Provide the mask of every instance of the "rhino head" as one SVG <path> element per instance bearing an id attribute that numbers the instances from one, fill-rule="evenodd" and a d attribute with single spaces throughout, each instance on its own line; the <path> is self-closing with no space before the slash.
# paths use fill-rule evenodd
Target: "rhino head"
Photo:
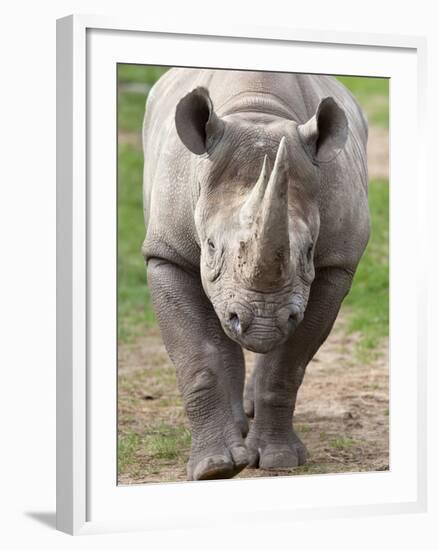
<path id="1" fill-rule="evenodd" d="M 265 113 L 255 112 L 241 112 L 218 117 L 206 88 L 196 88 L 179 102 L 175 116 L 176 129 L 182 142 L 197 158 L 192 175 L 196 191 L 195 224 L 201 252 L 200 268 L 203 287 L 227 335 L 247 349 L 260 353 L 267 353 L 290 336 L 304 317 L 311 285 L 315 276 L 314 261 L 320 223 L 319 208 L 320 164 L 331 160 L 342 150 L 349 132 L 345 115 L 332 98 L 322 99 L 313 118 L 303 124 Z"/>

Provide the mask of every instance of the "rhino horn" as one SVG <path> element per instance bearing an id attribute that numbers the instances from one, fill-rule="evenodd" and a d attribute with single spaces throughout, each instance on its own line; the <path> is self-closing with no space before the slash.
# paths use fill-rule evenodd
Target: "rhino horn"
<path id="1" fill-rule="evenodd" d="M 256 185 L 242 208 L 245 219 L 252 221 L 251 228 L 251 245 L 248 251 L 247 271 L 246 276 L 251 282 L 253 286 L 262 288 L 277 287 L 289 274 L 290 262 L 288 216 L 288 166 L 286 142 L 284 136 L 280 142 L 273 169 L 268 180 L 266 173 L 266 158 L 264 162 L 262 172 Z"/>
<path id="2" fill-rule="evenodd" d="M 268 161 L 267 155 L 265 155 L 261 172 L 257 181 L 242 208 L 240 214 L 240 219 L 244 225 L 251 226 L 255 220 L 260 209 L 269 180 L 267 167 Z"/>

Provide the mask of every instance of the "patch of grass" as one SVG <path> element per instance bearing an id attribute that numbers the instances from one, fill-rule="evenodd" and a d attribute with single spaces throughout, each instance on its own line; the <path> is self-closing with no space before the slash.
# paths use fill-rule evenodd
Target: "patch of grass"
<path id="1" fill-rule="evenodd" d="M 161 407 L 182 407 L 183 405 L 182 398 L 178 397 L 166 397 L 160 399 L 160 403 L 159 403 Z M 173 380 L 172 381 L 176 383 L 176 382 L 177 381 Z"/>
<path id="2" fill-rule="evenodd" d="M 368 118 L 370 124 L 375 124 L 383 127 L 388 128 L 389 124 L 389 79 L 385 78 L 357 77 L 339 76 L 338 80 L 351 91 L 365 112 Z"/>
<path id="3" fill-rule="evenodd" d="M 127 64 L 120 63 L 118 66 L 118 80 L 119 84 L 123 84 L 135 82 L 136 83 L 143 83 L 152 86 L 164 72 L 168 71 L 168 67 Z"/>
<path id="4" fill-rule="evenodd" d="M 358 353 L 363 358 L 369 357 L 378 346 L 382 338 L 388 337 L 389 321 L 389 184 L 385 181 L 371 181 L 369 189 L 369 203 L 371 215 L 371 236 L 366 250 L 356 273 L 351 290 L 344 303 L 347 315 L 347 327 L 350 332 L 360 332 L 362 336 L 358 345 Z"/>
<path id="5" fill-rule="evenodd" d="M 142 202 L 143 155 L 140 149 L 132 145 L 121 143 L 119 147 L 118 160 L 118 337 L 120 342 L 128 341 L 144 331 L 148 325 L 156 323 L 146 283 L 146 271 L 141 251 L 141 246 L 145 233 Z M 168 68 L 137 65 L 119 64 L 118 69 L 118 132 L 129 132 L 138 136 L 140 141 L 147 92 L 130 91 L 128 85 L 134 83 L 140 83 L 151 87 Z"/>
<path id="6" fill-rule="evenodd" d="M 191 437 L 190 432 L 187 428 L 179 426 L 168 426 L 161 429 L 158 433 L 147 435 L 145 439 L 145 446 L 149 455 L 153 458 L 160 459 L 173 459 L 180 456 L 182 451 L 188 451 L 191 443 Z"/>
<path id="7" fill-rule="evenodd" d="M 330 446 L 334 449 L 342 451 L 343 450 L 347 450 L 349 449 L 356 444 L 357 444 L 357 441 L 351 438 L 347 437 L 339 437 L 329 442 Z"/>
<path id="8" fill-rule="evenodd" d="M 312 427 L 308 425 L 303 425 L 305 424 L 296 426 L 297 433 L 304 434 L 312 431 Z"/>
<path id="9" fill-rule="evenodd" d="M 119 474 L 127 469 L 131 465 L 136 462 L 136 453 L 139 447 L 141 439 L 139 435 L 135 433 L 130 433 L 119 436 L 118 443 L 118 470 Z"/>
<path id="10" fill-rule="evenodd" d="M 149 429 L 148 433 L 142 434 L 134 432 L 123 433 L 119 435 L 118 444 L 118 475 L 121 476 L 129 474 L 135 476 L 141 476 L 147 474 L 159 473 L 162 466 L 170 461 L 177 459 L 182 462 L 186 461 L 190 449 L 191 441 L 190 431 L 183 426 L 159 425 Z"/>
<path id="11" fill-rule="evenodd" d="M 140 65 L 119 64 L 118 69 L 118 125 L 119 131 L 126 132 L 135 132 L 140 137 L 145 109 L 145 105 L 148 91 L 158 79 L 168 69 L 163 67 L 151 67 Z M 135 87 L 135 83 L 144 85 L 144 92 Z M 131 85 L 133 89 L 129 89 Z"/>
<path id="12" fill-rule="evenodd" d="M 389 87 L 389 79 L 387 78 L 366 77 L 356 76 L 337 76 L 338 80 L 351 91 L 355 95 L 369 96 L 376 95 L 388 95 Z"/>
<path id="13" fill-rule="evenodd" d="M 121 145 L 119 149 L 118 170 L 118 323 L 119 340 L 126 341 L 131 335 L 136 335 L 155 320 L 146 283 L 146 271 L 141 250 L 142 241 L 145 234 L 142 203 L 142 178 L 143 162 L 141 153 L 133 147 L 128 145 Z"/>
<path id="14" fill-rule="evenodd" d="M 136 132 L 140 137 L 142 128 L 143 118 L 145 110 L 146 94 L 139 92 L 124 91 L 119 92 L 118 107 L 118 127 L 120 132 Z"/>

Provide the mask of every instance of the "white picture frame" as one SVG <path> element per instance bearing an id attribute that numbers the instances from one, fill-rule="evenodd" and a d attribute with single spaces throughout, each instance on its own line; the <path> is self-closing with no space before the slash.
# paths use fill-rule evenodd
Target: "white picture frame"
<path id="1" fill-rule="evenodd" d="M 425 39 L 414 37 L 300 31 L 291 29 L 181 29 L 174 27 L 151 28 L 136 21 L 89 16 L 69 16 L 57 22 L 57 284 L 57 529 L 73 534 L 130 530 L 213 525 L 224 501 L 257 503 L 240 511 L 232 503 L 222 515 L 224 521 L 268 521 L 425 511 L 427 478 L 426 461 L 426 396 L 425 317 L 420 314 L 426 303 L 424 267 L 426 232 L 426 181 L 423 153 L 425 110 Z M 116 62 L 263 69 L 391 77 L 391 180 L 398 183 L 391 190 L 391 466 L 390 472 L 210 482 L 117 487 L 115 466 L 116 448 L 116 354 L 115 339 L 116 292 L 115 203 L 116 166 Z M 403 258 L 402 245 L 414 247 L 417 259 L 393 276 Z M 399 424 L 412 433 L 413 444 L 403 450 Z M 408 280 L 418 281 L 408 303 L 400 301 Z M 403 408 L 407 388 L 414 404 L 408 415 Z M 408 314 L 410 320 L 410 339 L 400 320 Z M 410 206 L 411 234 L 407 232 L 404 218 Z M 405 101 L 412 107 L 399 119 Z M 207 512 L 202 504 L 207 500 L 213 504 Z M 415 373 L 406 373 L 408 363 Z M 403 133 L 409 127 L 409 141 Z"/>

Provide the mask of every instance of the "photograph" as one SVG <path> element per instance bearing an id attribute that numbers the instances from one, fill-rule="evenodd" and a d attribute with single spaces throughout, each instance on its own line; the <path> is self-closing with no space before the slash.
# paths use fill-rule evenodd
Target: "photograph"
<path id="1" fill-rule="evenodd" d="M 117 63 L 117 479 L 118 485 L 386 471 L 391 467 L 389 448 L 390 401 L 389 396 L 389 78 L 349 75 L 311 74 L 210 68 L 172 67 Z"/>

